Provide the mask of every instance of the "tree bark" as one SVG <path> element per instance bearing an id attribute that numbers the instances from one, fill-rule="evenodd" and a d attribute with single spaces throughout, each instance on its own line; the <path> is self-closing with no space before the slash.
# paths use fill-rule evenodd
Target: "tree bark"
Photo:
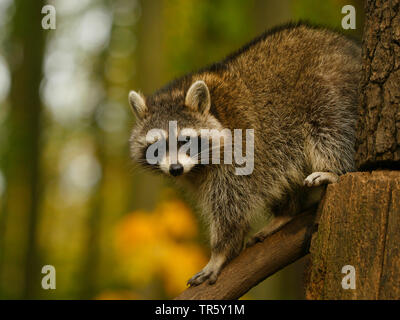
<path id="1" fill-rule="evenodd" d="M 188 288 L 175 299 L 182 300 L 237 299 L 242 296 L 250 289 L 266 278 L 307 254 L 314 224 L 315 210 L 311 210 L 301 214 L 281 229 L 264 240 L 264 241 L 244 250 L 241 254 L 224 268 L 218 278 L 217 282 L 213 286 L 205 283 L 198 286 Z"/>
<path id="2" fill-rule="evenodd" d="M 399 169 L 400 153 L 400 24 L 400 0 L 382 0 L 376 1 L 368 0 L 366 4 L 366 15 L 364 31 L 363 56 L 364 63 L 361 83 L 360 116 L 357 131 L 356 164 L 361 169 L 368 169 L 380 167 L 393 168 Z"/>

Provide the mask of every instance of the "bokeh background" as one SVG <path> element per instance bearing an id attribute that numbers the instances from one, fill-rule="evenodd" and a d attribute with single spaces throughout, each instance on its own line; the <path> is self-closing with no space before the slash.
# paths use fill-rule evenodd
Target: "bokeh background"
<path id="1" fill-rule="evenodd" d="M 174 78 L 222 58 L 265 30 L 278 24 L 301 19 L 340 28 L 343 15 L 340 9 L 347 4 L 355 5 L 357 13 L 357 30 L 345 32 L 360 38 L 363 24 L 363 5 L 361 0 L 275 0 L 271 1 L 207 0 L 95 0 L 0 0 L 0 299 L 155 299 L 172 298 L 185 289 L 186 280 L 205 265 L 208 258 L 207 231 L 198 216 L 196 207 L 190 195 L 176 189 L 162 177 L 137 169 L 130 163 L 128 140 L 131 128 L 135 120 L 128 107 L 127 96 L 131 88 L 148 94 Z M 244 299 L 303 299 L 302 280 L 304 260 L 291 265 L 251 290 Z M 41 9 L 46 4 L 55 5 L 56 13 L 56 30 L 43 30 Z M 42 265 L 53 265 L 56 269 L 56 290 L 42 290 Z"/>

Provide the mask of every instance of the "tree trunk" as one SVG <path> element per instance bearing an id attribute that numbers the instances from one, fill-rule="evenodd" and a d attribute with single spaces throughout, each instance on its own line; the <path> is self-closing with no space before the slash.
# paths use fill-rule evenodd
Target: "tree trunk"
<path id="1" fill-rule="evenodd" d="M 38 218 L 39 192 L 39 175 L 40 126 L 41 104 L 39 94 L 39 87 L 42 76 L 42 64 L 44 45 L 44 32 L 41 25 L 43 1 L 21 1 L 14 1 L 15 7 L 15 13 L 13 18 L 11 36 L 15 46 L 10 48 L 9 61 L 12 71 L 12 82 L 10 96 L 11 107 L 8 120 L 9 130 L 6 175 L 7 182 L 5 212 L 6 233 L 3 237 L 4 249 L 1 270 L 2 290 L 6 296 L 14 298 L 33 298 L 35 294 L 40 288 L 40 282 L 41 268 L 38 256 L 36 235 Z"/>
<path id="2" fill-rule="evenodd" d="M 361 85 L 361 95 L 360 118 L 357 130 L 357 146 L 356 163 L 359 168 L 366 169 L 382 167 L 399 169 L 400 153 L 400 45 L 400 0 L 386 0 L 374 1 L 368 0 L 366 4 L 366 15 L 364 33 L 364 45 L 363 49 L 364 69 Z"/>
<path id="3" fill-rule="evenodd" d="M 398 248 L 400 241 L 400 171 L 379 171 L 350 173 L 340 178 L 339 183 L 328 186 L 327 191 L 318 211 L 319 219 L 318 231 L 313 236 L 310 249 L 311 255 L 311 265 L 306 286 L 306 298 L 311 299 L 400 299 L 400 252 Z M 359 170 L 373 170 L 379 168 L 396 169 L 400 167 L 400 15 L 400 0 L 366 1 L 366 12 L 363 54 L 364 64 L 360 95 L 360 117 L 357 129 L 356 162 Z M 342 282 L 350 274 L 341 268 L 349 265 L 354 267 L 355 288 L 346 288 L 346 281 Z"/>

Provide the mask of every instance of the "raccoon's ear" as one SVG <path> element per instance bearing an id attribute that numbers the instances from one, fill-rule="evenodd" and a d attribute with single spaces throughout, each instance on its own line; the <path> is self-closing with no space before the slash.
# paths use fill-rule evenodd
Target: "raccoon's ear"
<path id="1" fill-rule="evenodd" d="M 147 110 L 146 102 L 144 101 L 144 97 L 140 94 L 132 90 L 132 91 L 129 92 L 129 103 L 131 106 L 133 112 L 138 119 L 141 119 Z"/>
<path id="2" fill-rule="evenodd" d="M 186 106 L 202 113 L 206 113 L 209 111 L 211 103 L 210 94 L 207 86 L 204 81 L 199 80 L 193 83 L 189 89 L 186 95 L 185 102 Z"/>
<path id="3" fill-rule="evenodd" d="M 140 119 L 142 118 L 147 109 L 147 107 L 145 103 L 144 97 L 140 94 L 134 91 L 130 91 L 129 94 L 129 102 L 132 109 L 137 118 Z"/>

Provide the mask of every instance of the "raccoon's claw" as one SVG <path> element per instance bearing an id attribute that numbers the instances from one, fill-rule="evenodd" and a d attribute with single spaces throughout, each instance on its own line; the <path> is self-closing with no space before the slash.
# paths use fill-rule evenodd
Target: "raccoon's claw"
<path id="1" fill-rule="evenodd" d="M 207 280 L 210 285 L 215 283 L 217 279 L 218 275 L 217 272 L 203 269 L 192 277 L 192 278 L 187 281 L 187 285 L 191 286 L 195 286 L 199 285 Z"/>
<path id="2" fill-rule="evenodd" d="M 254 245 L 259 242 L 263 242 L 265 239 L 271 235 L 276 232 L 293 219 L 293 217 L 289 216 L 279 216 L 281 217 L 276 217 L 266 226 L 261 230 L 248 239 L 247 243 L 246 244 L 246 248 L 250 247 Z"/>
<path id="3" fill-rule="evenodd" d="M 327 172 L 314 172 L 305 178 L 304 183 L 304 185 L 310 187 L 315 187 L 324 184 L 336 183 L 337 182 L 339 178 L 335 173 Z"/>
<path id="4" fill-rule="evenodd" d="M 255 235 L 249 239 L 246 243 L 246 248 L 248 248 L 256 244 L 256 243 L 263 242 L 266 236 L 259 234 L 257 234 Z"/>

